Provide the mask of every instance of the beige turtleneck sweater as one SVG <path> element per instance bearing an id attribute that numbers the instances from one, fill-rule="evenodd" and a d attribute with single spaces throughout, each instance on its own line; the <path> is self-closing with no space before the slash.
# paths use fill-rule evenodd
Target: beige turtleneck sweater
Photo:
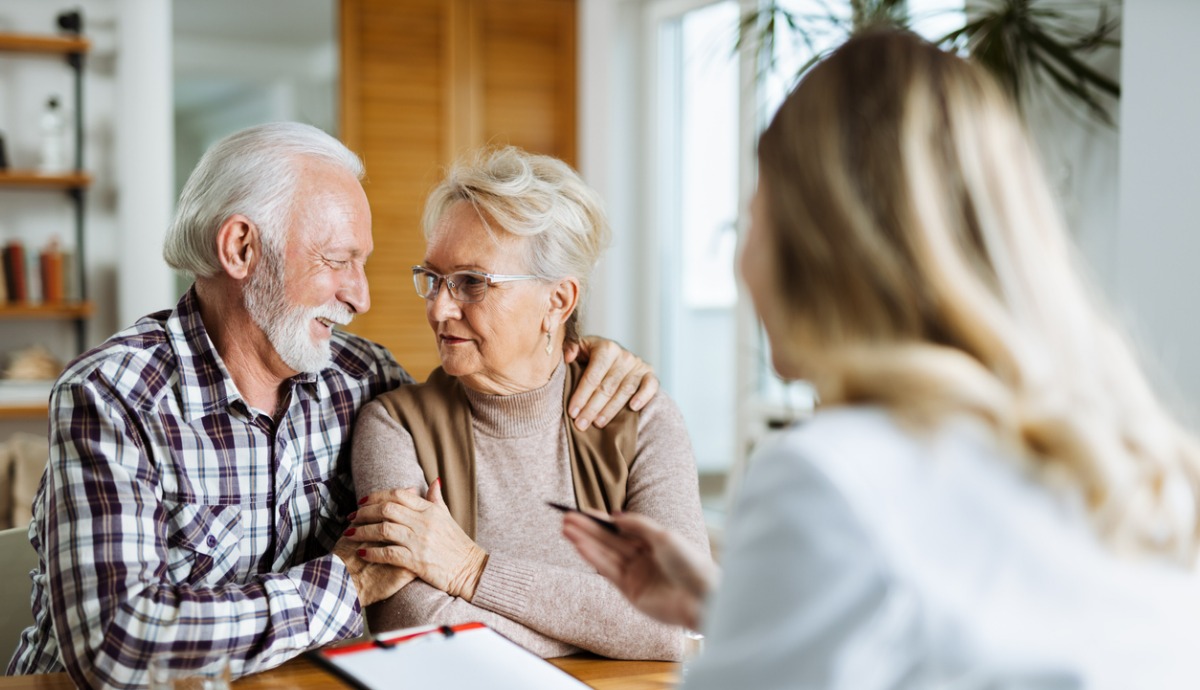
<path id="1" fill-rule="evenodd" d="M 680 629 L 657 623 L 634 609 L 614 587 L 584 562 L 561 534 L 561 514 L 545 505 L 548 500 L 575 505 L 563 413 L 564 365 L 560 365 L 544 387 L 511 396 L 490 396 L 466 389 L 472 409 L 477 481 L 477 544 L 490 554 L 472 602 L 453 597 L 419 580 L 367 610 L 368 623 L 375 632 L 411 626 L 481 621 L 542 657 L 562 656 L 585 650 L 613 658 L 679 660 L 682 641 Z M 684 422 L 675 404 L 661 391 L 639 414 L 636 458 L 630 467 L 624 510 L 647 515 L 707 551 L 708 543 L 699 500 L 696 467 Z M 358 496 L 385 489 L 415 487 L 423 493 L 428 489 L 409 434 L 376 402 L 361 409 L 353 440 L 353 475 Z"/>

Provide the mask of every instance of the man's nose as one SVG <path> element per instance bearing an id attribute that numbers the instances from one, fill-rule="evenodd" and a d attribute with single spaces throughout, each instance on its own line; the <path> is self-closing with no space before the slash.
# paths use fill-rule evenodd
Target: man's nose
<path id="1" fill-rule="evenodd" d="M 338 299 L 349 306 L 356 313 L 361 314 L 367 312 L 370 307 L 370 298 L 369 287 L 365 273 L 365 266 L 357 263 L 352 270 L 350 275 L 344 282 L 338 294 Z"/>

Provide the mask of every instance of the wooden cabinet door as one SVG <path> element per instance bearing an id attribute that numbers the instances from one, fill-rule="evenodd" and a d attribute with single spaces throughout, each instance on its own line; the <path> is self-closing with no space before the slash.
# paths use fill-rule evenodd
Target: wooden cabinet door
<path id="1" fill-rule="evenodd" d="M 511 144 L 576 163 L 576 0 L 341 0 L 341 128 L 343 141 L 365 160 L 367 175 L 364 186 L 372 207 L 375 250 L 366 268 L 372 295 L 371 311 L 355 320 L 351 330 L 388 347 L 398 360 L 420 381 L 439 363 L 432 333 L 426 321 L 424 302 L 413 291 L 409 268 L 423 259 L 425 246 L 419 222 L 425 198 L 452 160 L 478 146 Z"/>

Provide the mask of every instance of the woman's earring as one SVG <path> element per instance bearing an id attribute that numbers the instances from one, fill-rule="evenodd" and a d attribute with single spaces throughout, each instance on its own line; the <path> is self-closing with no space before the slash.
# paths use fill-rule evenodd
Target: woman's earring
<path id="1" fill-rule="evenodd" d="M 546 335 L 547 335 L 547 342 L 546 346 L 545 351 L 547 355 L 551 355 L 553 347 L 553 331 L 549 331 Z"/>

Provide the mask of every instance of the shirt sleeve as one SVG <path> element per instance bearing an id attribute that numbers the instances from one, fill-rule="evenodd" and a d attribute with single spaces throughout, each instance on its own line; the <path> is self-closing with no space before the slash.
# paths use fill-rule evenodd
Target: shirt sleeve
<path id="1" fill-rule="evenodd" d="M 248 577 L 244 582 L 205 587 L 176 584 L 180 567 L 199 577 L 221 557 L 219 545 L 240 535 L 238 506 L 194 506 L 196 538 L 181 542 L 182 535 L 170 532 L 153 448 L 119 403 L 107 394 L 103 380 L 83 383 L 60 384 L 51 397 L 50 451 L 45 491 L 47 522 L 43 541 L 53 626 L 63 663 L 75 684 L 82 687 L 129 687 L 145 685 L 145 669 L 151 656 L 160 651 L 187 652 L 201 656 L 228 655 L 235 676 L 272 667 L 307 649 L 355 634 L 362 627 L 357 595 L 343 562 L 329 554 L 281 572 Z"/>
<path id="2" fill-rule="evenodd" d="M 705 615 L 705 652 L 686 669 L 685 690 L 714 690 L 734 687 L 777 688 L 869 689 L 911 687 L 921 642 L 918 607 L 911 593 L 891 576 L 888 565 L 838 488 L 794 446 L 776 444 L 757 454 L 749 469 L 728 528 L 722 582 Z"/>
<path id="3" fill-rule="evenodd" d="M 551 565 L 530 560 L 522 554 L 492 552 L 471 603 L 416 580 L 387 601 L 368 609 L 370 627 L 382 630 L 430 623 L 449 624 L 479 620 L 542 657 L 564 656 L 582 649 L 613 658 L 677 660 L 682 652 L 682 630 L 656 622 L 636 610 L 611 583 L 593 571 Z M 661 392 L 639 415 L 638 450 L 629 475 L 624 510 L 648 515 L 708 552 L 708 541 L 699 502 L 697 472 L 683 419 L 672 401 Z M 380 408 L 363 414 L 356 434 L 354 475 L 359 496 L 385 487 L 425 485 L 416 464 L 407 432 Z"/>

